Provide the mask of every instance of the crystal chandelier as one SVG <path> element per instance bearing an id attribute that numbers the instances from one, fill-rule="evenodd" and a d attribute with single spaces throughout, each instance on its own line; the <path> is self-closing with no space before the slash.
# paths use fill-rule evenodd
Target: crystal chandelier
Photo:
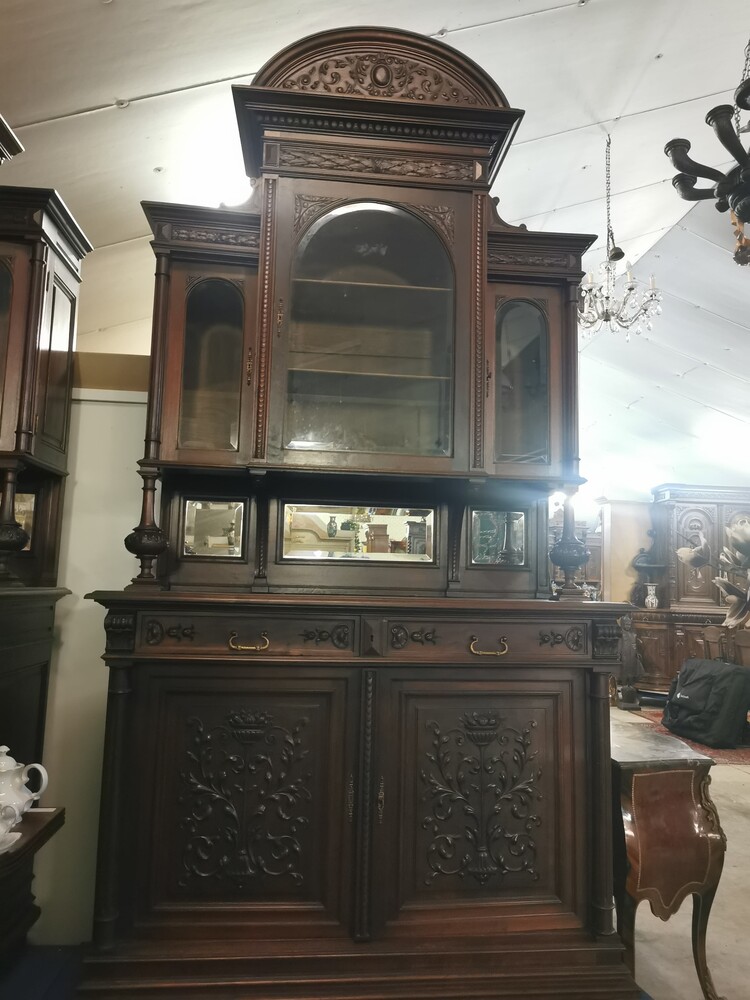
<path id="1" fill-rule="evenodd" d="M 648 289 L 639 292 L 631 270 L 630 264 L 626 262 L 626 278 L 621 299 L 616 294 L 617 262 L 623 259 L 624 253 L 615 243 L 611 219 L 611 170 L 610 159 L 611 137 L 608 133 L 605 150 L 606 202 L 606 260 L 599 266 L 603 276 L 599 282 L 595 281 L 593 274 L 589 273 L 585 282 L 580 288 L 578 315 L 579 328 L 586 337 L 606 327 L 613 332 L 626 330 L 626 340 L 630 340 L 630 329 L 635 328 L 635 334 L 640 334 L 644 326 L 649 331 L 652 327 L 652 318 L 661 313 L 661 293 L 655 286 L 653 274 Z"/>
<path id="2" fill-rule="evenodd" d="M 740 110 L 750 110 L 750 40 L 745 49 L 743 80 L 735 92 L 735 104 L 718 106 L 709 111 L 705 119 L 726 151 L 734 158 L 737 164 L 726 172 L 698 163 L 688 155 L 691 145 L 687 139 L 673 138 L 665 147 L 665 152 L 671 162 L 680 172 L 674 176 L 672 184 L 684 200 L 693 201 L 715 199 L 715 208 L 721 212 L 729 211 L 737 242 L 734 258 L 738 264 L 750 265 L 750 241 L 745 234 L 745 225 L 750 223 L 750 152 L 746 152 L 739 136 L 750 129 L 749 124 L 740 129 Z M 698 177 L 714 182 L 710 187 L 696 188 Z"/>

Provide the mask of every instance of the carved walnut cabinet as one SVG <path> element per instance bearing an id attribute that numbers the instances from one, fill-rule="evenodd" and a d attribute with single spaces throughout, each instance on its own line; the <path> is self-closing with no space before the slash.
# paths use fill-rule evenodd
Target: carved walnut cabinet
<path id="1" fill-rule="evenodd" d="M 480 68 L 446 46 L 402 31 L 348 28 L 303 39 L 274 58 L 234 97 L 247 169 L 256 182 L 250 203 L 234 211 L 146 203 L 157 261 L 153 343 L 141 520 L 125 543 L 140 560 L 140 573 L 124 591 L 92 594 L 105 608 L 110 679 L 93 953 L 82 990 L 91 996 L 310 997 L 638 997 L 613 928 L 607 677 L 619 658 L 618 605 L 548 601 L 547 502 L 552 490 L 577 486 L 575 302 L 587 237 L 526 232 L 501 222 L 488 193 L 521 116 Z"/>

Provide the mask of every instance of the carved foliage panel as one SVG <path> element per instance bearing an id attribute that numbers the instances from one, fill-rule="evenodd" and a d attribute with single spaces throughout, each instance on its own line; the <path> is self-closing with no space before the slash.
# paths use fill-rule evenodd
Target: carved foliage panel
<path id="1" fill-rule="evenodd" d="M 400 703 L 389 707 L 389 717 L 401 719 L 399 739 L 391 751 L 399 761 L 398 788 L 389 788 L 386 780 L 384 820 L 395 825 L 384 834 L 384 851 L 399 856 L 398 884 L 392 887 L 389 917 L 410 904 L 496 903 L 542 898 L 570 904 L 574 868 L 570 805 L 560 787 L 562 706 L 565 699 L 548 690 L 538 695 L 503 690 L 503 684 L 484 681 L 471 684 L 394 682 L 392 694 Z M 558 870 L 558 846 L 572 838 L 567 871 Z"/>
<path id="2" fill-rule="evenodd" d="M 219 903 L 321 904 L 331 918 L 338 911 L 340 863 L 345 809 L 337 790 L 344 788 L 345 753 L 343 744 L 347 677 L 343 671 L 337 677 L 301 683 L 290 680 L 217 681 L 192 694 L 177 690 L 162 693 L 158 731 L 162 734 L 155 791 L 155 821 L 149 835 L 157 903 L 163 906 Z"/>
<path id="3" fill-rule="evenodd" d="M 677 504 L 674 509 L 674 528 L 673 537 L 675 550 L 692 549 L 694 554 L 690 563 L 685 563 L 673 553 L 671 557 L 674 565 L 673 586 L 674 599 L 677 603 L 690 604 L 718 604 L 718 591 L 712 580 L 717 574 L 715 567 L 718 561 L 717 509 L 714 505 L 696 506 L 685 506 Z"/>

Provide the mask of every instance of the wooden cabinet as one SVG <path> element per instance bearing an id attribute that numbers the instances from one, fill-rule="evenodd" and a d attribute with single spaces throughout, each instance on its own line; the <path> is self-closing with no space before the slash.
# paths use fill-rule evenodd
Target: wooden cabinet
<path id="1" fill-rule="evenodd" d="M 82 995 L 107 996 L 115 979 L 135 994 L 146 989 L 142 961 L 180 970 L 180 982 L 210 979 L 219 996 L 216 961 L 254 996 L 274 974 L 280 997 L 337 996 L 331 982 L 376 991 L 387 981 L 397 997 L 413 979 L 429 982 L 437 939 L 443 952 L 445 996 L 478 996 L 490 982 L 510 997 L 521 974 L 532 998 L 563 982 L 561 995 L 638 996 L 623 969 L 619 945 L 604 929 L 611 906 L 611 873 L 599 844 L 607 841 L 610 767 L 590 768 L 607 723 L 607 675 L 617 654 L 617 630 L 608 606 L 547 604 L 542 619 L 533 600 L 502 610 L 491 602 L 470 614 L 453 600 L 371 599 L 354 609 L 347 597 L 236 596 L 229 606 L 219 597 L 132 591 L 96 595 L 107 608 L 107 661 L 111 670 L 95 938 L 103 953 L 88 964 Z M 306 619 L 297 648 L 235 641 L 238 620 L 246 621 L 245 636 L 297 636 Z M 382 625 L 382 653 L 373 649 L 372 622 Z M 589 928 L 600 924 L 605 938 L 595 944 Z M 119 744 L 126 733 L 140 733 L 134 744 Z"/>
<path id="2" fill-rule="evenodd" d="M 287 1000 L 352 996 L 545 997 L 635 1000 L 638 995 L 613 928 L 607 684 L 619 656 L 618 605 L 549 601 L 548 496 L 577 485 L 575 297 L 588 236 L 531 233 L 502 223 L 487 192 L 521 116 L 480 69 L 445 45 L 398 30 L 344 29 L 307 38 L 273 58 L 235 98 L 245 162 L 256 183 L 248 205 L 233 211 L 147 203 L 157 260 L 152 359 L 140 523 L 125 542 L 141 563 L 140 574 L 123 592 L 91 594 L 105 609 L 110 684 L 98 863 L 95 944 L 81 992 L 90 996 L 204 993 Z"/>
<path id="3" fill-rule="evenodd" d="M 81 260 L 92 248 L 55 190 L 0 186 L 0 742 L 9 746 L 15 758 L 25 763 L 43 760 L 45 719 L 56 602 L 69 592 L 56 586 L 62 507 L 67 460 L 76 310 Z M 34 854 L 63 822 L 63 809 L 50 814 L 25 817 L 19 842 L 0 861 L 0 958 L 6 959 L 24 944 L 25 934 L 40 914 L 31 890 Z"/>
<path id="4" fill-rule="evenodd" d="M 81 260 L 92 248 L 55 191 L 44 189 L 1 187 L 0 192 L 0 478 L 0 561 L 7 564 L 6 576 L 0 568 L 0 586 L 13 575 L 29 585 L 55 586 L 64 475 L 66 471 L 76 309 Z"/>
<path id="5" fill-rule="evenodd" d="M 666 691 L 686 659 L 704 656 L 704 628 L 721 624 L 728 608 L 715 582 L 720 553 L 726 542 L 726 530 L 750 517 L 750 490 L 665 484 L 654 489 L 653 519 L 654 525 L 654 543 L 647 557 L 658 565 L 648 576 L 649 582 L 656 583 L 660 606 L 656 611 L 638 611 L 633 617 L 645 673 L 637 683 L 642 690 Z M 677 551 L 703 546 L 704 559 L 697 565 L 688 564 L 678 558 Z"/>

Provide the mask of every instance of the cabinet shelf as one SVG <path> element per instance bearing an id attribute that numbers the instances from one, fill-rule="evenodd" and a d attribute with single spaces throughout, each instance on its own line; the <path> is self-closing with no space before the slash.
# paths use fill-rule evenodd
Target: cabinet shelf
<path id="1" fill-rule="evenodd" d="M 357 379 L 389 379 L 416 380 L 430 382 L 451 382 L 451 376 L 380 372 L 373 371 L 361 372 L 349 370 L 326 368 L 328 369 L 302 368 L 288 368 L 289 374 L 300 375 L 327 375 Z"/>
<path id="2" fill-rule="evenodd" d="M 453 319 L 453 289 L 441 287 L 389 284 L 311 279 L 295 279 L 292 312 L 293 321 L 331 322 L 358 324 L 379 323 L 391 328 L 416 329 L 450 327 Z"/>
<path id="3" fill-rule="evenodd" d="M 385 283 L 364 281 L 354 281 L 334 279 L 296 278 L 294 284 L 301 284 L 336 287 L 371 288 L 385 289 L 403 291 L 452 293 L 453 289 L 448 286 L 424 286 L 408 284 Z"/>

